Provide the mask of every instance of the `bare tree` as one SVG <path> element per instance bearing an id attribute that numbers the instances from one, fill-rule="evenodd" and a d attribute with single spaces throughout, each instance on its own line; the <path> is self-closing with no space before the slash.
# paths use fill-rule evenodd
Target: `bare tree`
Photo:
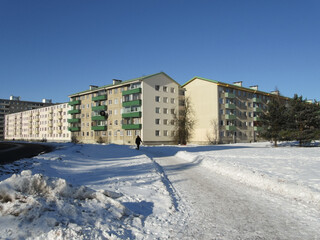
<path id="1" fill-rule="evenodd" d="M 211 128 L 207 133 L 207 139 L 210 144 L 217 144 L 219 139 L 218 140 L 219 132 L 219 128 L 218 121 L 213 119 L 213 120 L 210 121 L 210 124 Z"/>
<path id="2" fill-rule="evenodd" d="M 179 144 L 186 144 L 191 137 L 193 132 L 194 124 L 195 124 L 194 111 L 191 104 L 190 97 L 185 97 L 183 101 L 180 103 L 181 107 L 179 110 L 179 114 L 175 113 L 174 115 L 175 125 L 175 129 L 176 133 L 174 137 L 174 141 Z"/>

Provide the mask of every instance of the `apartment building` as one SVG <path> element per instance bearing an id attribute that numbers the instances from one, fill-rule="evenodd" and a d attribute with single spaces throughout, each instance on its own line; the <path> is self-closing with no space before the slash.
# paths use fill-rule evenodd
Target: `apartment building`
<path id="1" fill-rule="evenodd" d="M 64 142 L 71 141 L 71 134 L 68 130 L 68 121 L 67 121 L 70 117 L 67 112 L 72 108 L 66 103 L 62 103 L 64 104 L 59 104 L 16 113 L 8 114 L 5 117 L 5 140 L 14 140 L 37 141 Z"/>
<path id="2" fill-rule="evenodd" d="M 262 112 L 266 111 L 268 100 L 273 97 L 278 96 L 285 100 L 288 98 L 279 96 L 279 92 L 275 92 L 269 93 L 258 90 L 258 86 L 252 86 L 248 88 L 242 86 L 242 82 L 237 82 L 230 84 L 199 77 L 194 77 L 182 86 L 186 91 L 186 98 L 189 98 L 194 112 L 195 123 L 194 132 L 189 142 L 199 144 L 224 143 L 249 142 L 254 142 L 259 140 L 259 133 L 262 129 L 260 125 L 260 116 Z"/>
<path id="3" fill-rule="evenodd" d="M 20 97 L 12 96 L 11 95 L 9 99 L 0 99 L 0 140 L 4 140 L 4 125 L 5 115 L 7 114 L 24 111 L 27 110 L 36 109 L 44 106 L 48 106 L 52 105 L 52 104 L 51 100 L 45 99 L 42 100 L 42 102 L 22 101 Z"/>
<path id="4" fill-rule="evenodd" d="M 100 87 L 91 85 L 88 90 L 70 95 L 70 100 L 69 104 L 72 108 L 68 113 L 72 116 L 68 119 L 69 125 L 69 129 L 72 134 L 72 137 L 83 143 L 91 143 L 100 142 L 120 144 L 133 144 L 137 135 L 140 135 L 145 144 L 165 144 L 172 143 L 175 131 L 174 115 L 179 113 L 179 100 L 184 97 L 180 95 L 181 91 L 180 85 L 165 73 L 162 72 L 125 81 L 113 79 L 113 84 Z"/>

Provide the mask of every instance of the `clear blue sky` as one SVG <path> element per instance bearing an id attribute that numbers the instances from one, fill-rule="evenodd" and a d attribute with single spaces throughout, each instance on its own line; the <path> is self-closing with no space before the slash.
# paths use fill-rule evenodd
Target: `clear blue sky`
<path id="1" fill-rule="evenodd" d="M 48 98 L 56 102 L 68 102 L 68 95 L 80 91 L 87 90 L 90 84 L 101 86 L 111 83 L 113 78 L 125 80 L 163 71 L 181 84 L 195 76 L 199 76 L 229 83 L 242 80 L 245 87 L 258 84 L 260 90 L 268 92 L 278 88 L 283 96 L 292 97 L 296 92 L 306 98 L 320 100 L 320 0 L 193 0 L 49 0 L 0 0 L 0 98 L 7 98 L 11 95 L 21 96 L 23 100 L 39 101 L 43 98 Z"/>

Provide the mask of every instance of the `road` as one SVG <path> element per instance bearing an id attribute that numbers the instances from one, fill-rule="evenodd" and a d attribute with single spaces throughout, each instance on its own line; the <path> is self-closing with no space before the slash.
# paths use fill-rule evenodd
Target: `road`
<path id="1" fill-rule="evenodd" d="M 4 164 L 14 162 L 12 161 L 18 160 L 24 158 L 29 158 L 37 155 L 41 153 L 44 153 L 49 152 L 53 150 L 53 147 L 48 145 L 31 143 L 6 142 L 0 142 L 0 164 Z"/>
<path id="2" fill-rule="evenodd" d="M 186 221 L 183 225 L 182 229 L 177 229 L 177 235 L 181 239 L 219 239 L 223 240 L 240 239 L 285 239 L 292 240 L 297 239 L 311 240 L 320 239 L 320 213 L 313 209 L 298 203 L 239 183 L 227 178 L 207 169 L 199 163 L 191 164 L 185 160 L 177 157 L 171 156 L 162 157 L 160 152 L 155 153 L 149 152 L 147 155 L 153 159 L 164 176 L 166 184 L 171 192 L 173 201 L 177 206 L 177 208 L 189 215 Z"/>

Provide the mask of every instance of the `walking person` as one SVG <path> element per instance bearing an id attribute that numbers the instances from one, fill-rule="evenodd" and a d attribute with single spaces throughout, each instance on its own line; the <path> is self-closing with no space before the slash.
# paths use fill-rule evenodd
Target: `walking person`
<path id="1" fill-rule="evenodd" d="M 140 145 L 142 141 L 140 137 L 139 136 L 138 134 L 135 141 L 135 142 L 137 146 L 137 148 L 135 149 L 139 150 Z"/>

